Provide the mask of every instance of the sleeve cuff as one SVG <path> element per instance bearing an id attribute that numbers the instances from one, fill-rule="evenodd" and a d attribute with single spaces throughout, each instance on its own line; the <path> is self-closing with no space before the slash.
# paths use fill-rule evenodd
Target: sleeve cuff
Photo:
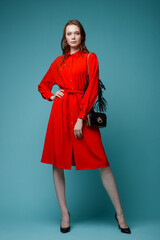
<path id="1" fill-rule="evenodd" d="M 51 98 L 50 97 L 55 95 L 51 93 L 50 96 L 49 94 L 47 100 L 49 101 L 53 101 L 49 99 Z"/>
<path id="2" fill-rule="evenodd" d="M 78 115 L 78 118 L 80 118 L 84 120 L 85 120 L 86 116 L 85 117 L 85 113 L 82 113 Z"/>

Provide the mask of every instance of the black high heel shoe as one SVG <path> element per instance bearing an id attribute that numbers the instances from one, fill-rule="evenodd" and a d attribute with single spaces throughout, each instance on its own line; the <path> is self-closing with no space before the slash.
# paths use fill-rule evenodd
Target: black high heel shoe
<path id="1" fill-rule="evenodd" d="M 130 228 L 129 227 L 127 228 L 121 228 L 118 221 L 116 213 L 115 214 L 115 219 L 117 220 L 118 226 L 121 231 L 121 232 L 130 234 L 131 232 Z"/>
<path id="2" fill-rule="evenodd" d="M 62 233 L 66 233 L 70 231 L 70 226 L 65 228 L 62 228 L 60 223 L 60 230 Z M 70 213 L 68 211 L 69 215 L 70 217 Z M 61 218 L 61 220 L 62 220 L 62 219 Z"/>

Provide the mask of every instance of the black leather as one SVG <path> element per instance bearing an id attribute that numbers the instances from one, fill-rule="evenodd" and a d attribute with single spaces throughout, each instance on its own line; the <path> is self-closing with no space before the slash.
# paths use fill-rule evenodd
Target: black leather
<path id="1" fill-rule="evenodd" d="M 127 228 L 121 228 L 118 221 L 116 214 L 115 212 L 115 219 L 117 220 L 118 226 L 122 233 L 132 234 L 131 233 L 131 231 L 129 227 Z"/>
<path id="2" fill-rule="evenodd" d="M 70 226 L 65 228 L 62 228 L 60 224 L 60 230 L 62 233 L 66 233 L 70 231 Z M 70 213 L 68 211 L 69 215 L 70 217 Z M 61 220 L 62 220 L 62 219 L 61 218 Z"/>
<path id="3" fill-rule="evenodd" d="M 88 127 L 91 126 L 100 127 L 98 128 L 106 127 L 107 123 L 107 117 L 105 113 L 99 112 L 95 112 L 93 109 L 93 107 L 87 116 L 86 119 L 86 124 Z"/>

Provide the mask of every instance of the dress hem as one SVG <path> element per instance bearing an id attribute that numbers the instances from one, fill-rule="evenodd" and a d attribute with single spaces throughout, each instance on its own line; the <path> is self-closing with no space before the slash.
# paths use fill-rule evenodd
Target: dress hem
<path id="1" fill-rule="evenodd" d="M 80 168 L 75 166 L 77 165 L 71 165 L 71 168 L 63 167 L 58 167 L 56 164 L 44 162 L 40 162 L 42 163 L 49 164 L 55 166 L 57 168 L 68 170 L 72 170 L 72 166 L 76 168 L 76 170 L 89 170 L 101 168 L 105 167 L 109 167 L 110 165 L 110 163 L 106 163 L 101 165 L 90 168 Z"/>

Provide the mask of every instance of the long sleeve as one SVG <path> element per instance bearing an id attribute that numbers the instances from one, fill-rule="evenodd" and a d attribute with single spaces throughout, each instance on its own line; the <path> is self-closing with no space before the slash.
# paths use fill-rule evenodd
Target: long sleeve
<path id="1" fill-rule="evenodd" d="M 56 73 L 55 69 L 56 63 L 56 59 L 55 59 L 50 66 L 47 72 L 46 73 L 38 86 L 38 90 L 41 94 L 43 98 L 49 101 L 52 101 L 49 98 L 54 95 L 51 91 L 54 84 L 56 84 Z"/>
<path id="2" fill-rule="evenodd" d="M 78 115 L 78 118 L 85 119 L 87 115 L 93 106 L 96 101 L 98 95 L 99 71 L 99 64 L 98 59 L 95 53 L 90 53 L 89 57 L 88 58 L 89 76 L 89 83 L 86 91 L 82 99 L 80 107 L 80 111 Z"/>

